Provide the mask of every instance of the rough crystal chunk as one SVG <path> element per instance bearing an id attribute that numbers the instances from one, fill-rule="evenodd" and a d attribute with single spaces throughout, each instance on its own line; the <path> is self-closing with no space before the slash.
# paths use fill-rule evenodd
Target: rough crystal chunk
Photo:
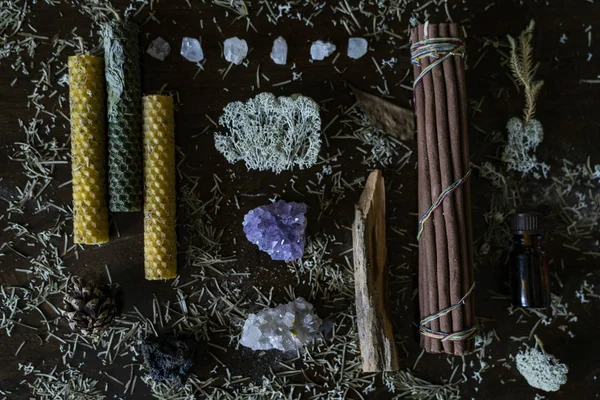
<path id="1" fill-rule="evenodd" d="M 358 59 L 365 55 L 368 49 L 368 41 L 363 38 L 349 38 L 348 43 L 348 47 L 347 54 L 349 58 Z"/>
<path id="2" fill-rule="evenodd" d="M 285 65 L 287 61 L 288 46 L 286 40 L 281 36 L 274 40 L 272 51 L 270 56 L 274 63 L 280 65 Z"/>
<path id="3" fill-rule="evenodd" d="M 225 40 L 224 45 L 224 56 L 227 61 L 238 65 L 242 63 L 246 57 L 248 53 L 248 46 L 246 41 L 237 37 L 233 37 Z"/>
<path id="4" fill-rule="evenodd" d="M 301 258 L 304 252 L 305 242 L 306 216 L 307 207 L 305 203 L 287 202 L 281 200 L 273 204 L 258 207 L 248 212 L 244 218 L 243 225 L 247 239 L 258 246 L 260 250 L 267 252 L 273 260 L 282 260 L 289 262 Z"/>
<path id="5" fill-rule="evenodd" d="M 313 311 L 313 306 L 300 296 L 295 301 L 272 308 L 268 308 L 256 314 L 250 314 L 244 324 L 242 335 L 239 343 L 254 350 L 268 350 L 275 349 L 283 351 L 296 350 L 311 342 L 317 334 L 322 321 Z"/>
<path id="6" fill-rule="evenodd" d="M 320 40 L 316 40 L 311 46 L 310 52 L 312 60 L 323 60 L 335 52 L 336 46 L 329 42 L 324 42 Z"/>
<path id="7" fill-rule="evenodd" d="M 203 60 L 204 56 L 202 48 L 199 40 L 195 38 L 185 37 L 182 40 L 182 42 L 180 54 L 189 61 L 194 62 L 198 62 Z"/>
<path id="8" fill-rule="evenodd" d="M 163 62 L 168 55 L 169 55 L 170 51 L 170 44 L 161 37 L 157 37 L 156 39 L 151 42 L 147 50 L 147 54 L 148 54 L 152 57 L 157 59 Z"/>

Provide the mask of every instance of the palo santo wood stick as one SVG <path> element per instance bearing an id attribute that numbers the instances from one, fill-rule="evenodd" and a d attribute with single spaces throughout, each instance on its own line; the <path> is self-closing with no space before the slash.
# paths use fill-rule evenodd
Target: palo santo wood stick
<path id="1" fill-rule="evenodd" d="M 355 210 L 355 219 L 353 225 L 353 244 L 357 322 L 360 343 L 362 362 L 364 372 L 391 371 L 399 369 L 397 352 L 388 305 L 388 279 L 385 212 L 385 193 L 384 180 L 380 170 L 375 170 L 370 174 Z"/>
<path id="2" fill-rule="evenodd" d="M 143 133 L 144 177 L 144 242 L 145 278 L 149 280 L 176 278 L 177 273 L 176 259 L 177 253 L 176 226 L 176 191 L 175 182 L 176 178 L 173 100 L 171 96 L 159 95 L 152 95 L 143 97 Z"/>
<path id="3" fill-rule="evenodd" d="M 102 58 L 88 55 L 71 56 L 68 60 L 71 134 L 72 174 L 73 200 L 73 220 L 74 242 L 82 244 L 94 244 L 108 242 L 109 234 L 108 211 L 106 189 L 106 154 L 104 90 L 104 71 Z"/>

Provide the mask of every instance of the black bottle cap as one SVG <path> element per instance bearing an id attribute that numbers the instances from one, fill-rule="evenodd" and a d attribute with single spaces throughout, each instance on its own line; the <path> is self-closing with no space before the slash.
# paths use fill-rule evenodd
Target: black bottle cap
<path id="1" fill-rule="evenodd" d="M 535 234 L 539 235 L 543 234 L 544 230 L 542 224 L 542 219 L 540 214 L 536 212 L 523 212 L 514 214 L 511 219 L 511 229 L 512 233 L 517 235 L 528 234 Z"/>

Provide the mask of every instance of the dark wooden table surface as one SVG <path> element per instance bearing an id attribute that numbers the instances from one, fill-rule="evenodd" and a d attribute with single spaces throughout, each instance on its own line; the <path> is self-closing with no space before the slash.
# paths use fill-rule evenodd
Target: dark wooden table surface
<path id="1" fill-rule="evenodd" d="M 158 35 L 171 43 L 171 54 L 163 63 L 142 53 L 143 92 L 155 93 L 164 85 L 177 98 L 176 133 L 182 172 L 200 178 L 196 191 L 200 199 L 209 199 L 214 174 L 220 175 L 225 200 L 213 224 L 225 228 L 223 253 L 237 255 L 235 267 L 252 272 L 248 281 L 272 292 L 276 303 L 284 300 L 284 286 L 293 282 L 280 264 L 257 252 L 242 234 L 241 220 L 246 212 L 275 196 L 309 203 L 309 237 L 321 231 L 336 234 L 338 253 L 350 247 L 350 231 L 333 229 L 334 223 L 348 227 L 360 189 L 349 191 L 318 220 L 320 205 L 317 196 L 307 195 L 304 188 L 321 168 L 283 173 L 248 172 L 242 164 L 230 165 L 214 148 L 212 135 L 216 130 L 208 118 L 216 121 L 227 102 L 247 99 L 264 90 L 280 95 L 305 94 L 324 104 L 322 115 L 324 125 L 354 102 L 346 81 L 375 94 L 384 83 L 372 60 L 398 59 L 393 68 L 382 68 L 391 96 L 397 104 L 411 108 L 412 92 L 399 84 L 410 67 L 406 31 L 411 13 L 406 11 L 399 20 L 390 18 L 388 29 L 402 38 L 383 33 L 369 37 L 370 52 L 355 62 L 345 56 L 348 33 L 328 4 L 309 24 L 287 18 L 275 25 L 266 21 L 264 5 L 251 4 L 250 17 L 256 29 L 247 31 L 245 18 L 236 21 L 232 12 L 211 4 L 164 0 L 152 6 L 155 18 L 142 25 L 140 38 L 142 50 Z M 485 132 L 504 132 L 507 119 L 521 114 L 523 99 L 509 78 L 509 71 L 493 45 L 483 46 L 487 39 L 505 42 L 506 34 L 517 36 L 532 18 L 536 20 L 534 59 L 540 62 L 538 75 L 545 83 L 538 104 L 537 117 L 545 128 L 545 139 L 537 151 L 538 158 L 550 164 L 552 173 L 559 173 L 564 158 L 576 163 L 599 163 L 600 85 L 579 80 L 597 79 L 600 54 L 600 8 L 593 0 L 537 1 L 448 1 L 453 21 L 464 23 L 469 34 L 467 79 L 472 127 L 470 137 L 473 163 L 497 160 L 499 146 Z M 598 260 L 562 246 L 559 239 L 551 241 L 552 268 L 563 284 L 553 281 L 553 290 L 577 317 L 573 323 L 557 317 L 548 325 L 540 324 L 535 330 L 547 349 L 570 367 L 568 383 L 557 394 L 547 394 L 547 398 L 596 398 L 600 393 L 599 298 L 583 304 L 575 295 L 584 280 L 599 285 Z M 538 319 L 508 314 L 509 300 L 494 298 L 494 293 L 507 294 L 507 267 L 502 256 L 496 262 L 483 256 L 477 266 L 477 315 L 483 319 L 485 332 L 495 330 L 496 336 L 486 350 L 486 362 L 493 366 L 481 374 L 481 382 L 472 376 L 460 387 L 463 398 L 534 399 L 536 393 L 514 369 L 501 366 L 524 345 L 509 338 L 528 336 Z M 105 264 L 110 268 L 113 280 L 121 285 L 125 312 L 135 305 L 143 312 L 151 314 L 153 293 L 161 304 L 175 300 L 175 291 L 168 283 L 143 280 L 143 217 L 138 214 L 114 215 L 110 244 L 80 250 L 78 260 L 72 252 L 62 258 L 70 273 L 105 276 Z M 11 160 L 17 142 L 25 140 L 19 120 L 29 121 L 35 110 L 26 103 L 38 63 L 28 76 L 10 69 L 14 59 L 0 59 L 0 198 L 10 200 L 27 181 L 20 163 Z M 7 399 L 31 398 L 24 380 L 32 381 L 17 365 L 30 363 L 44 373 L 62 364 L 59 340 L 40 341 L 47 337 L 38 312 L 30 312 L 22 321 L 40 328 L 37 332 L 17 325 L 10 336 L 0 331 L 0 391 L 8 391 Z M 402 248 L 412 242 L 416 228 L 416 153 L 401 171 L 396 164 L 382 169 L 392 190 L 388 199 L 389 225 L 409 232 L 402 238 L 390 231 L 389 245 L 392 270 L 406 261 L 409 275 L 408 295 L 415 289 L 416 252 Z M 30 4 L 29 21 L 40 36 L 72 39 L 71 30 L 76 26 L 89 47 L 97 44 L 97 27 L 72 4 Z M 363 154 L 355 148 L 360 142 L 330 138 L 341 129 L 344 134 L 350 129 L 340 117 L 324 134 L 330 137 L 321 152 L 322 157 L 344 151 L 337 161 L 347 182 L 368 175 L 369 167 L 361 163 Z M 29 276 L 14 269 L 28 269 L 37 250 L 14 238 L 14 230 L 0 231 L 1 239 L 26 257 L 4 248 L 0 263 L 0 285 L 27 285 Z M 412 368 L 421 351 L 415 330 L 416 300 L 391 293 L 397 334 L 405 338 L 408 355 L 402 354 L 402 368 Z M 475 233 L 479 246 L 487 227 L 484 217 L 496 190 L 476 173 L 472 177 Z M 251 49 L 247 66 L 234 66 L 223 80 L 219 71 L 227 67 L 219 46 L 225 37 L 237 36 L 247 40 Z M 0 227 L 7 228 L 10 220 L 26 225 L 33 233 L 51 228 L 58 215 L 52 211 L 35 213 L 36 205 L 31 201 L 22 213 L 0 219 Z M 99 373 L 100 368 L 125 381 L 129 374 L 124 359 L 105 367 L 90 353 L 79 369 L 89 376 L 111 383 L 109 393 L 122 396 L 122 388 Z M 449 377 L 452 371 L 444 356 L 424 355 L 413 374 L 433 382 Z M 56 165 L 54 179 L 43 195 L 61 206 L 70 204 L 71 186 L 58 187 L 70 179 L 70 165 Z M 240 358 L 232 347 L 222 358 L 236 371 L 260 382 L 261 359 L 254 359 L 250 351 Z M 202 71 L 178 54 L 182 36 L 201 36 L 207 60 Z M 342 54 L 333 66 L 333 56 L 322 62 L 309 62 L 310 42 L 319 39 L 333 41 Z M 180 282 L 189 281 L 194 267 L 184 267 L 186 250 L 185 209 L 180 203 Z M 269 58 L 273 38 L 284 35 L 290 47 L 287 66 L 276 66 Z M 418 20 L 447 21 L 447 12 L 430 1 L 417 14 Z M 551 178 L 525 182 L 522 198 L 531 199 L 552 183 Z M 59 114 L 55 128 L 47 135 L 64 143 L 69 133 L 67 121 Z M 40 39 L 34 60 L 24 57 L 26 64 L 47 60 L 51 51 L 49 40 Z M 211 358 L 195 372 L 204 379 L 216 364 Z M 150 392 L 140 381 L 134 394 L 126 398 L 149 398 Z M 143 24 L 151 13 L 149 4 L 134 19 Z M 381 383 L 378 390 L 364 397 L 389 398 Z M 240 210 L 234 204 L 234 194 L 266 194 L 262 197 L 239 197 Z M 300 73 L 302 78 L 278 87 L 272 84 L 292 80 L 292 71 Z M 57 92 L 67 94 L 67 88 L 57 84 L 58 75 L 51 78 Z M 55 335 L 68 334 L 68 326 L 60 321 Z M 42 307 L 49 321 L 58 318 L 51 308 Z M 263 79 L 257 88 L 257 66 L 270 80 Z M 297 186 L 304 197 L 290 189 L 293 174 Z M 307 285 L 298 285 L 295 293 L 307 295 Z M 129 3 L 116 1 L 114 7 L 123 11 Z M 59 56 L 62 61 L 75 50 L 68 48 Z M 68 114 L 68 106 L 49 108 Z M 356 12 L 363 25 L 372 21 Z M 468 356 L 467 364 L 480 362 L 473 356 Z M 415 151 L 415 141 L 407 141 L 406 146 Z M 16 349 L 25 340 L 26 344 L 16 357 Z M 76 367 L 81 354 L 69 361 Z M 584 250 L 597 251 L 593 242 Z M 412 71 L 403 85 L 411 85 Z M 348 398 L 360 398 L 351 391 Z M 179 187 L 187 182 L 180 176 Z"/>

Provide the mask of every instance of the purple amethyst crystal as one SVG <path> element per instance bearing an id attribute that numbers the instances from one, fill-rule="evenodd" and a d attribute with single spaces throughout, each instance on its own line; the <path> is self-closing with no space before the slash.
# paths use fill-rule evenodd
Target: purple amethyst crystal
<path id="1" fill-rule="evenodd" d="M 305 240 L 306 217 L 307 205 L 302 203 L 279 201 L 273 204 L 258 207 L 250 211 L 245 215 L 243 223 L 244 231 L 248 240 L 258 246 L 260 250 L 267 252 L 273 260 L 282 260 L 289 262 L 301 258 L 304 252 Z"/>

